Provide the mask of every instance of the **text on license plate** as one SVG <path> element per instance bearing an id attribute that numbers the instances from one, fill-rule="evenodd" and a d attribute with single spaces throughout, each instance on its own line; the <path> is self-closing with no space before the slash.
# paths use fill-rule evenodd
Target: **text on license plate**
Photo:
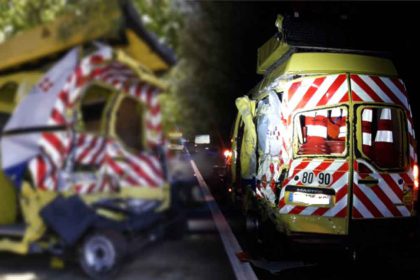
<path id="1" fill-rule="evenodd" d="M 321 205 L 329 205 L 331 196 L 330 195 L 322 194 L 313 194 L 298 192 L 292 192 L 289 197 L 289 201 L 291 202 L 298 203 L 310 204 Z"/>

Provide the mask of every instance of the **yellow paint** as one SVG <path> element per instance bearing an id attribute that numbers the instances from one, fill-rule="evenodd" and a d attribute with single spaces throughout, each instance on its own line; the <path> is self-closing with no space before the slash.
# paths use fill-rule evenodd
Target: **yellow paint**
<path id="1" fill-rule="evenodd" d="M 14 223 L 16 219 L 17 213 L 17 199 L 14 187 L 11 181 L 5 176 L 3 172 L 0 172 L 0 225 L 5 225 Z"/>
<path id="2" fill-rule="evenodd" d="M 312 233 L 323 234 L 346 235 L 347 233 L 347 218 L 333 218 L 318 216 L 289 215 L 284 215 L 280 214 L 277 219 L 280 223 L 286 227 L 285 233 L 289 235 L 295 233 Z"/>
<path id="3" fill-rule="evenodd" d="M 167 70 L 170 66 L 156 53 L 140 38 L 131 30 L 127 28 L 126 35 L 129 43 L 127 46 L 123 46 L 122 49 L 130 56 L 135 59 L 139 61 L 139 63 L 144 65 L 154 71 L 158 71 Z"/>
<path id="4" fill-rule="evenodd" d="M 257 138 L 256 129 L 254 121 L 256 104 L 254 100 L 249 100 L 248 96 L 236 98 L 236 106 L 241 115 L 241 118 L 244 123 L 244 131 L 241 146 L 240 162 L 241 166 L 241 177 L 251 179 L 255 171 L 252 165 L 252 162 L 255 155 L 255 151 L 257 143 Z"/>
<path id="5" fill-rule="evenodd" d="M 152 57 L 148 57 L 146 55 L 142 55 L 140 59 L 133 55 L 129 56 L 125 51 L 118 49 L 116 51 L 116 59 L 122 63 L 128 66 L 138 75 L 141 80 L 150 84 L 162 90 L 167 90 L 169 86 L 167 82 L 164 81 L 156 76 L 152 73 L 153 68 L 150 68 L 150 64 L 151 63 L 147 64 L 143 61 L 147 58 L 151 60 L 155 59 L 156 55 L 152 55 Z M 135 54 L 139 54 L 136 51 Z M 133 36 L 135 35 L 130 35 Z"/>
<path id="6" fill-rule="evenodd" d="M 65 263 L 63 259 L 55 256 L 52 256 L 50 260 L 50 267 L 54 269 L 61 270 L 65 268 Z"/>
<path id="7" fill-rule="evenodd" d="M 43 236 L 46 230 L 46 227 L 42 219 L 39 214 L 41 209 L 55 199 L 58 193 L 47 191 L 34 190 L 28 182 L 24 182 L 22 185 L 21 192 L 19 198 L 20 206 L 25 224 L 27 225 L 25 233 L 21 241 L 14 241 L 4 238 L 0 240 L 0 250 L 4 250 L 22 254 L 27 254 L 31 243 L 35 242 Z"/>
<path id="8" fill-rule="evenodd" d="M 361 74 L 385 76 L 389 76 L 396 77 L 398 74 L 393 64 L 390 60 L 383 58 L 362 55 L 338 53 L 294 53 L 284 62 L 265 75 L 263 79 L 258 86 L 257 93 L 262 94 L 269 88 L 277 89 L 286 82 L 294 75 L 324 76 L 330 74 L 350 73 L 355 74 Z"/>
<path id="9" fill-rule="evenodd" d="M 42 73 L 37 71 L 30 72 L 22 72 L 0 76 L 0 112 L 7 113 L 12 113 L 15 107 L 18 103 L 25 95 L 29 93 L 34 84 L 36 84 L 40 77 L 41 77 Z M 13 85 L 15 87 L 12 91 Z"/>
<path id="10" fill-rule="evenodd" d="M 109 6 L 107 12 L 108 20 L 96 20 L 96 10 L 84 17 L 92 19 L 82 24 L 73 24 L 81 20 L 81 18 L 66 15 L 57 19 L 53 22 L 47 23 L 17 34 L 0 45 L 0 70 L 17 67 L 24 63 L 32 62 L 47 56 L 55 55 L 59 55 L 59 53 L 77 45 L 81 45 L 99 38 L 114 38 L 117 34 L 117 26 L 121 24 L 120 19 L 122 15 L 120 9 Z M 116 3 L 116 1 L 110 1 L 110 3 Z"/>
<path id="11" fill-rule="evenodd" d="M 237 140 L 239 127 L 242 122 L 240 113 L 238 113 L 235 120 L 234 129 L 232 136 L 231 140 L 230 138 L 231 144 L 232 154 L 230 170 L 231 172 L 232 181 L 234 184 L 237 180 L 236 168 L 236 163 L 239 155 L 238 154 L 238 149 Z"/>
<path id="12" fill-rule="evenodd" d="M 283 41 L 279 40 L 275 37 L 273 37 L 269 40 L 262 46 L 258 49 L 257 62 L 257 74 L 261 74 L 265 73 L 267 69 L 290 50 L 290 46 Z"/>

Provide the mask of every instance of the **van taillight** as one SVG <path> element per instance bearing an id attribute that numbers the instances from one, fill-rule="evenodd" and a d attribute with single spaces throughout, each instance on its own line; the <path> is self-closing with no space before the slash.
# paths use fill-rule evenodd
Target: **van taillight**
<path id="1" fill-rule="evenodd" d="M 223 153 L 226 159 L 230 159 L 232 156 L 232 151 L 228 149 L 225 149 Z"/>
<path id="2" fill-rule="evenodd" d="M 419 187 L 419 168 L 417 164 L 416 163 L 413 167 L 413 171 L 414 183 L 414 190 L 417 191 L 418 191 Z"/>

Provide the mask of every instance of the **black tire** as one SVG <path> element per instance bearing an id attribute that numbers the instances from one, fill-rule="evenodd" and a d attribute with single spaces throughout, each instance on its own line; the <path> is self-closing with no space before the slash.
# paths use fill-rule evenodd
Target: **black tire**
<path id="1" fill-rule="evenodd" d="M 246 231 L 248 239 L 248 243 L 253 254 L 264 258 L 270 260 L 277 260 L 286 258 L 291 257 L 291 253 L 288 246 L 287 238 L 281 233 L 276 230 L 273 223 L 269 219 L 264 219 L 257 213 L 253 211 L 249 211 L 246 215 L 245 219 L 245 223 Z"/>
<path id="2" fill-rule="evenodd" d="M 118 232 L 110 230 L 103 231 L 95 231 L 85 237 L 82 242 L 79 249 L 79 262 L 82 269 L 91 279 L 112 279 L 119 271 L 127 252 L 127 242 L 123 235 Z"/>

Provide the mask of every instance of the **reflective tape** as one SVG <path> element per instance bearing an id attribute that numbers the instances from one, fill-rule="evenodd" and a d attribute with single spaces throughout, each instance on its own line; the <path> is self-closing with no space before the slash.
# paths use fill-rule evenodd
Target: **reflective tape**
<path id="1" fill-rule="evenodd" d="M 362 133 L 363 141 L 363 145 L 366 145 L 371 146 L 372 144 L 372 138 L 371 140 L 372 136 L 371 133 L 362 132 L 364 133 Z"/>
<path id="2" fill-rule="evenodd" d="M 391 120 L 391 109 L 387 108 L 385 108 L 381 110 L 381 114 L 380 119 L 383 120 Z"/>
<path id="3" fill-rule="evenodd" d="M 319 137 L 326 138 L 327 136 L 327 127 L 320 125 L 307 125 L 307 136 L 310 137 Z"/>
<path id="4" fill-rule="evenodd" d="M 365 121 L 372 122 L 372 110 L 370 109 L 367 109 L 363 110 L 362 116 L 362 120 Z"/>
<path id="5" fill-rule="evenodd" d="M 380 131 L 378 131 L 375 140 L 375 142 L 382 142 L 393 143 L 393 135 L 392 131 L 382 130 Z"/>
<path id="6" fill-rule="evenodd" d="M 347 130 L 347 126 L 346 128 L 345 124 L 342 126 L 340 126 L 339 131 L 338 139 L 339 138 L 345 138 L 346 136 Z"/>

